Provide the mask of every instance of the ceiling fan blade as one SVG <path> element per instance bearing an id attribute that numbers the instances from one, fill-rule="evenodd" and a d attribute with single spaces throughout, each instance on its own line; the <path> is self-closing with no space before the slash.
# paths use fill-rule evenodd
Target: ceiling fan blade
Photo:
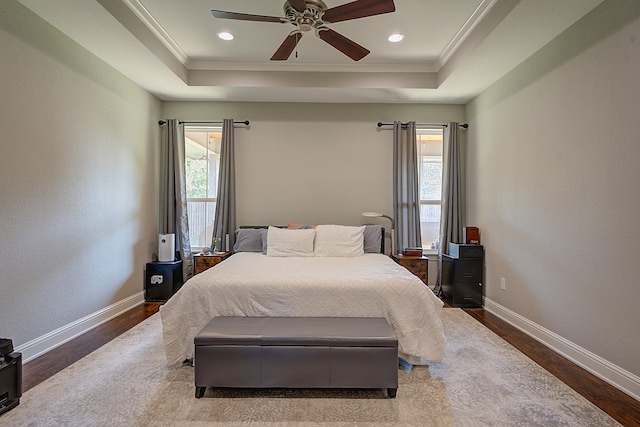
<path id="1" fill-rule="evenodd" d="M 323 21 L 332 23 L 372 16 L 394 12 L 395 10 L 394 0 L 357 0 L 350 3 L 348 3 L 328 9 L 325 12 L 322 19 Z"/>
<path id="2" fill-rule="evenodd" d="M 249 14 L 232 12 L 216 10 L 211 10 L 214 17 L 224 19 L 242 20 L 249 21 L 268 22 L 281 23 L 285 23 L 289 22 L 286 19 L 279 17 Z"/>
<path id="3" fill-rule="evenodd" d="M 292 32 L 283 42 L 274 54 L 269 60 L 287 60 L 296 47 L 303 34 L 298 32 Z"/>
<path id="4" fill-rule="evenodd" d="M 340 51 L 355 61 L 358 61 L 370 53 L 370 51 L 342 35 L 330 29 L 323 29 L 318 32 L 318 36 L 324 41 Z"/>
<path id="5" fill-rule="evenodd" d="M 296 10 L 299 12 L 304 12 L 306 9 L 306 1 L 304 0 L 288 0 L 289 4 Z"/>

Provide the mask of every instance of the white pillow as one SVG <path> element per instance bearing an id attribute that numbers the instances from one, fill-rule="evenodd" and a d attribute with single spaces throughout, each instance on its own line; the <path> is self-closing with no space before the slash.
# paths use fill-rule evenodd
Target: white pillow
<path id="1" fill-rule="evenodd" d="M 318 225 L 315 230 L 316 234 L 314 251 L 316 256 L 329 257 L 355 257 L 364 255 L 364 234 L 365 226 L 356 227 L 354 226 L 330 225 Z"/>
<path id="2" fill-rule="evenodd" d="M 283 229 L 270 226 L 267 231 L 267 256 L 282 257 L 305 257 L 314 256 L 314 238 L 316 233 L 315 229 Z"/>

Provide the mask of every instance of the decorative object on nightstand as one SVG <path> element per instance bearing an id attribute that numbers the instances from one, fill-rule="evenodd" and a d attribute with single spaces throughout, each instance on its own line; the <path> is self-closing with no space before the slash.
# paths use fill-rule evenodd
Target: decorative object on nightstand
<path id="1" fill-rule="evenodd" d="M 474 226 L 466 226 L 464 230 L 465 242 L 465 243 L 470 244 L 480 244 L 479 228 Z"/>
<path id="2" fill-rule="evenodd" d="M 444 296 L 452 298 L 452 307 L 482 307 L 484 266 L 484 250 L 482 245 L 474 244 L 463 244 L 449 243 L 449 255 L 442 254 L 442 283 Z"/>
<path id="3" fill-rule="evenodd" d="M 409 248 L 404 248 L 402 252 L 402 255 L 406 256 L 421 257 L 423 254 L 423 249 L 420 247 L 407 247 Z"/>
<path id="4" fill-rule="evenodd" d="M 412 273 L 421 279 L 425 285 L 427 285 L 428 275 L 428 257 L 422 255 L 418 256 L 411 256 L 399 254 L 392 254 L 391 256 L 396 262 L 404 267 Z"/>
<path id="5" fill-rule="evenodd" d="M 194 261 L 194 269 L 196 275 L 214 266 L 230 256 L 231 254 L 228 252 L 219 252 L 221 253 L 205 254 L 198 254 L 193 257 Z"/>
<path id="6" fill-rule="evenodd" d="M 373 218 L 383 217 L 389 219 L 391 223 L 391 255 L 395 254 L 395 223 L 394 219 L 390 216 L 383 214 L 375 212 L 363 212 L 361 216 Z"/>
<path id="7" fill-rule="evenodd" d="M 212 238 L 211 251 L 213 254 L 217 254 L 220 253 L 222 239 L 218 237 L 213 236 Z"/>

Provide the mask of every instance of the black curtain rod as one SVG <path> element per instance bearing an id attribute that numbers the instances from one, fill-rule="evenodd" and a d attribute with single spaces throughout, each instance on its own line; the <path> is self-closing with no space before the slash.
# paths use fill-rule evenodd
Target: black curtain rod
<path id="1" fill-rule="evenodd" d="M 223 122 L 217 121 L 180 121 L 177 123 L 182 124 L 223 124 Z M 243 124 L 247 126 L 250 124 L 249 120 L 244 120 L 246 121 L 234 121 L 234 124 Z M 158 123 L 159 125 L 163 125 L 167 123 L 165 120 L 161 120 Z"/>
<path id="2" fill-rule="evenodd" d="M 416 125 L 417 127 L 422 126 L 447 127 L 449 126 L 446 124 L 421 124 L 417 123 Z M 394 124 L 392 123 L 385 123 L 379 122 L 378 121 L 377 126 L 379 128 L 383 126 L 391 126 Z M 466 129 L 470 126 L 466 123 L 462 124 L 459 124 L 459 128 L 460 127 Z M 409 124 L 407 123 L 401 123 L 401 127 L 405 127 Z"/>

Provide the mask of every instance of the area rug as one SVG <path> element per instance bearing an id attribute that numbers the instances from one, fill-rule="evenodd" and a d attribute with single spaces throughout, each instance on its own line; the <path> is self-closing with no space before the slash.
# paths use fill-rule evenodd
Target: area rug
<path id="1" fill-rule="evenodd" d="M 389 399 L 383 390 L 208 390 L 202 399 L 194 399 L 193 367 L 167 367 L 163 349 L 160 318 L 156 314 L 94 352 L 25 393 L 18 407 L 0 416 L 0 426 L 323 426 L 574 426 L 614 426 L 618 423 L 460 309 L 444 309 L 442 317 L 447 339 L 446 353 L 442 362 L 400 371 L 397 398 Z"/>

